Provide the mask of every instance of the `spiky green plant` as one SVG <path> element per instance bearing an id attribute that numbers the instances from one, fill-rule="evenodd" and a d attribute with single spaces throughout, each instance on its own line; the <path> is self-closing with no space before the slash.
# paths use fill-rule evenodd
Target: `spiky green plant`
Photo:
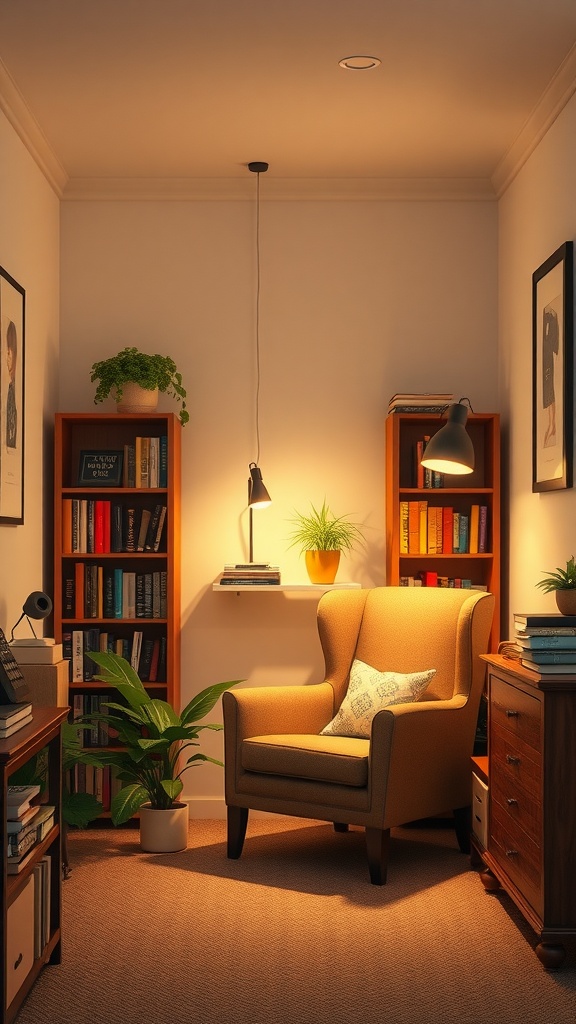
<path id="1" fill-rule="evenodd" d="M 178 370 L 175 363 L 170 357 L 157 354 L 152 355 L 141 352 L 136 347 L 126 347 L 115 355 L 104 360 L 94 363 L 91 369 L 91 381 L 99 380 L 94 399 L 95 404 L 103 402 L 113 390 L 113 396 L 118 403 L 123 396 L 123 384 L 135 383 L 147 391 L 158 389 L 182 404 L 179 417 L 183 426 L 189 421 L 189 414 L 186 410 L 186 397 L 187 393 L 182 384 L 182 376 Z"/>
<path id="2" fill-rule="evenodd" d="M 567 590 L 576 589 L 576 566 L 575 557 L 574 555 L 567 561 L 565 569 L 558 567 L 553 571 L 548 571 L 548 575 L 535 584 L 546 593 L 562 590 Z"/>
<path id="3" fill-rule="evenodd" d="M 101 669 L 95 678 L 116 689 L 126 703 L 104 702 L 109 713 L 84 716 L 83 724 L 104 721 L 117 733 L 122 749 L 91 750 L 89 754 L 91 761 L 95 756 L 100 764 L 115 767 L 117 778 L 126 784 L 111 800 L 111 817 L 114 824 L 120 824 L 131 818 L 143 803 L 149 802 L 154 809 L 168 809 L 177 802 L 183 788 L 182 775 L 190 768 L 206 761 L 222 766 L 221 761 L 199 752 L 186 756 L 187 748 L 199 746 L 198 735 L 202 729 L 221 731 L 222 724 L 195 724 L 212 709 L 223 692 L 235 685 L 239 680 L 219 683 L 206 688 L 194 697 L 179 715 L 168 702 L 150 697 L 135 671 L 125 659 L 111 652 L 90 652 L 90 656 Z"/>
<path id="4" fill-rule="evenodd" d="M 357 524 L 349 521 L 348 515 L 337 517 L 332 514 L 325 499 L 322 506 L 319 510 L 311 503 L 311 513 L 307 515 L 295 511 L 295 518 L 289 520 L 297 527 L 292 531 L 289 547 L 299 546 L 302 553 L 313 550 L 350 550 L 365 541 L 361 527 Z"/>

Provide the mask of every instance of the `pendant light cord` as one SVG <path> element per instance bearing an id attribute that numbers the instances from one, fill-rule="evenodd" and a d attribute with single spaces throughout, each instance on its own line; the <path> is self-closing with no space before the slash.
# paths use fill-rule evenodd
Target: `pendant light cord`
<path id="1" fill-rule="evenodd" d="M 260 431 L 259 414 L 260 380 L 261 373 L 260 368 L 260 172 L 257 172 L 256 220 L 256 309 L 255 332 L 256 360 L 256 390 L 255 413 L 256 439 L 257 447 L 256 460 L 256 465 L 259 465 L 260 459 Z"/>

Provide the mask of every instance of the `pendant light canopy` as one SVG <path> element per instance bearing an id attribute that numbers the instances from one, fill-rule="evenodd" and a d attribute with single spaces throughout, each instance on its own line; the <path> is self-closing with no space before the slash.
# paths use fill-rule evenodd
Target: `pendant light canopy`
<path id="1" fill-rule="evenodd" d="M 464 398 L 448 407 L 447 423 L 433 436 L 427 444 L 421 464 L 424 468 L 443 473 L 458 475 L 470 474 L 474 471 L 475 460 L 473 444 L 465 428 L 468 415 L 468 410 L 462 402 L 470 400 Z"/>

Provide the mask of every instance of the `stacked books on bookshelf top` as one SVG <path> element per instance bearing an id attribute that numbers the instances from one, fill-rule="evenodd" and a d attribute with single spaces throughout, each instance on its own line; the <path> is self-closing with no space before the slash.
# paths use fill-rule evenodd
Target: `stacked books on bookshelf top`
<path id="1" fill-rule="evenodd" d="M 398 393 L 393 395 L 389 401 L 388 410 L 388 414 L 393 413 L 407 412 L 412 413 L 442 413 L 447 407 L 455 402 L 455 394 L 426 393 Z"/>
<path id="2" fill-rule="evenodd" d="M 281 581 L 280 567 L 266 563 L 241 563 L 239 564 L 225 564 L 224 569 L 217 581 L 220 585 L 238 586 L 271 585 L 279 585 Z"/>
<path id="3" fill-rule="evenodd" d="M 562 674 L 569 675 L 576 674 L 576 615 L 563 615 L 556 613 L 514 613 L 515 643 L 519 649 L 521 663 L 524 667 L 541 674 Z"/>
<path id="4" fill-rule="evenodd" d="M 15 704 L 0 705 L 0 739 L 5 739 L 9 737 L 31 722 L 33 718 L 31 702 Z"/>

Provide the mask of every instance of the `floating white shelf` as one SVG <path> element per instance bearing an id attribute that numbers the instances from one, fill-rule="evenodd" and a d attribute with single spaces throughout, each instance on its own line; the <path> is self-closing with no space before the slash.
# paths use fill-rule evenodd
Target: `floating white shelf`
<path id="1" fill-rule="evenodd" d="M 312 595 L 340 589 L 361 589 L 361 584 L 353 582 L 342 582 L 329 585 L 327 584 L 266 584 L 262 585 L 256 584 L 231 585 L 214 583 L 212 590 L 220 592 L 231 592 L 237 594 L 248 592 L 300 592 Z"/>

